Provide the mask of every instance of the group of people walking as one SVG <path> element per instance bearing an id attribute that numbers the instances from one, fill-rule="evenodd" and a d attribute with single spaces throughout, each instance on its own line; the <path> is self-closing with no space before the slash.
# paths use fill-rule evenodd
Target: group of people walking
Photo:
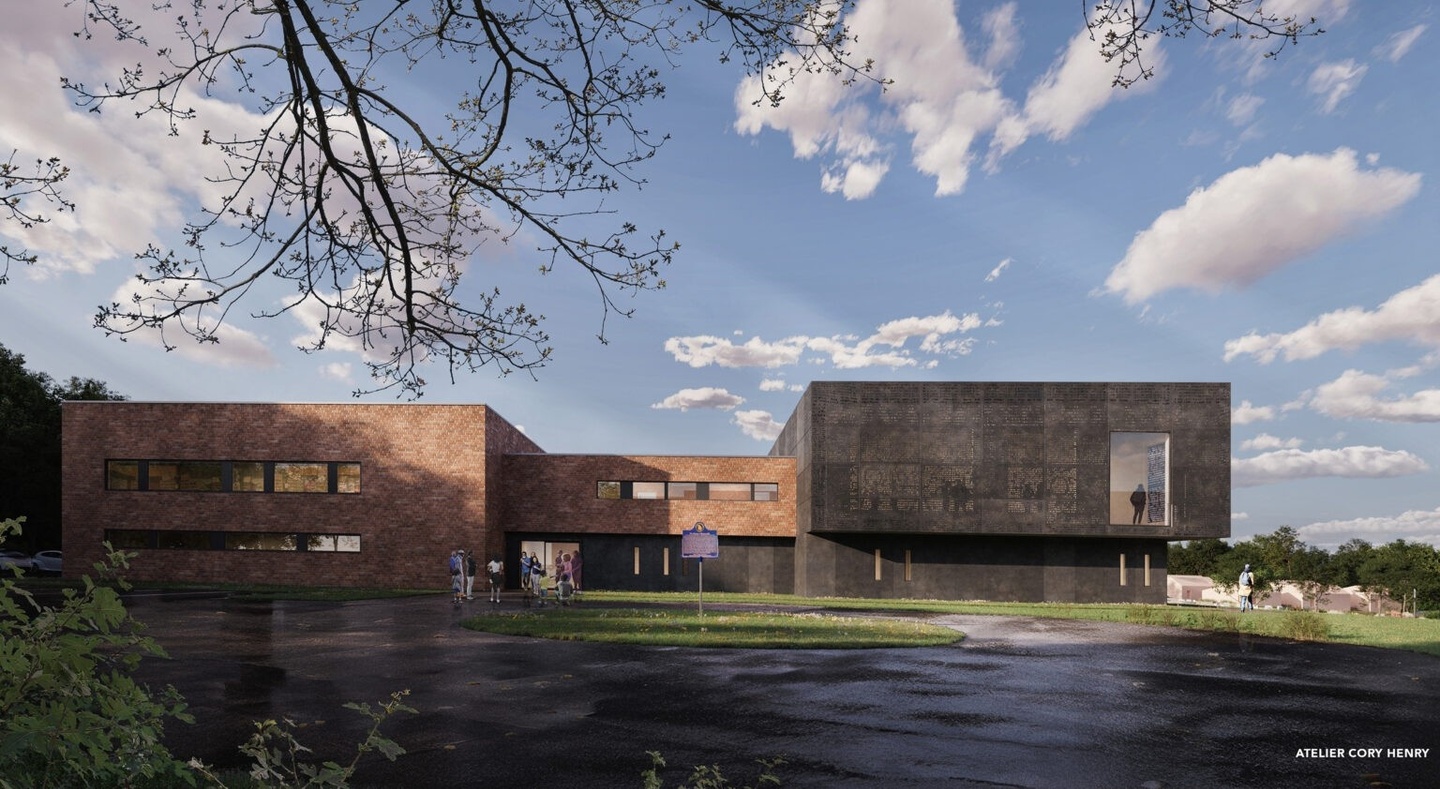
<path id="1" fill-rule="evenodd" d="M 456 606 L 474 600 L 473 591 L 478 568 L 475 552 L 457 549 L 449 556 L 448 567 L 450 573 L 453 602 Z M 582 562 L 579 550 L 556 554 L 553 570 L 556 576 L 553 588 L 558 602 L 568 602 L 575 592 L 579 592 Z M 532 597 L 544 605 L 549 573 L 539 554 L 531 555 L 523 550 L 520 555 L 521 588 L 527 595 L 527 605 Z M 493 556 L 485 566 L 490 588 L 490 603 L 500 603 L 500 593 L 504 586 L 504 562 L 497 556 Z"/>
<path id="2" fill-rule="evenodd" d="M 449 557 L 448 564 L 451 580 L 453 603 L 458 606 L 465 602 L 474 600 L 474 589 L 478 566 L 475 552 L 457 549 Z M 490 589 L 490 602 L 498 604 L 500 600 L 500 592 L 503 587 L 503 563 L 498 556 L 493 556 L 485 567 L 488 576 Z"/>

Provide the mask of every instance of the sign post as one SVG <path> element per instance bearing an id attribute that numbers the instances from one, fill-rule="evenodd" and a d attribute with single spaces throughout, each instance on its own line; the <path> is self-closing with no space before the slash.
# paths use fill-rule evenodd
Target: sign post
<path id="1" fill-rule="evenodd" d="M 699 615 L 703 617 L 703 563 L 706 558 L 719 558 L 718 531 L 707 529 L 703 522 L 696 522 L 692 528 L 681 532 L 681 559 L 694 558 L 699 561 Z"/>

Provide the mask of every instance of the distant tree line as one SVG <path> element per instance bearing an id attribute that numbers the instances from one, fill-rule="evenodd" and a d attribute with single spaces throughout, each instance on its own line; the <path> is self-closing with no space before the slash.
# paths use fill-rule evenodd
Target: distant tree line
<path id="1" fill-rule="evenodd" d="M 1172 575 L 1197 575 L 1209 577 L 1222 587 L 1234 587 L 1244 565 L 1249 564 L 1258 576 L 1262 589 L 1284 580 L 1296 583 L 1310 602 L 1330 587 L 1358 586 L 1369 592 L 1386 592 L 1396 599 L 1416 593 L 1419 610 L 1440 610 L 1440 550 L 1430 544 L 1410 542 L 1400 539 L 1377 547 L 1360 538 L 1350 539 L 1332 553 L 1301 541 L 1295 529 L 1283 525 L 1271 534 L 1259 535 L 1232 545 L 1220 539 L 1204 539 L 1172 544 L 1168 551 L 1167 572 Z"/>
<path id="2" fill-rule="evenodd" d="M 27 370 L 23 356 L 0 344 L 0 519 L 26 517 L 24 534 L 16 540 L 22 549 L 36 550 L 61 546 L 61 403 L 66 400 L 123 400 L 127 398 L 110 390 L 106 384 L 95 379 L 72 377 L 63 382 L 54 381 L 47 373 Z"/>

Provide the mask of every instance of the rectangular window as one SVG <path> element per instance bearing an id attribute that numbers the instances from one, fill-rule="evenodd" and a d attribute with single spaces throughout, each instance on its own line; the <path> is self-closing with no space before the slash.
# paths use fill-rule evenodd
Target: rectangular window
<path id="1" fill-rule="evenodd" d="M 1126 573 L 1126 555 L 1122 552 L 1119 557 L 1120 582 L 1120 586 L 1127 586 Z"/>
<path id="2" fill-rule="evenodd" d="M 118 529 L 105 531 L 105 540 L 109 542 L 113 548 L 124 550 L 149 548 L 151 533 L 143 530 Z"/>
<path id="3" fill-rule="evenodd" d="M 663 575 L 668 576 L 670 575 L 670 548 L 666 546 L 663 550 Z"/>
<path id="4" fill-rule="evenodd" d="M 633 548 L 633 574 L 637 576 L 641 574 L 641 548 L 637 546 Z"/>
<path id="5" fill-rule="evenodd" d="M 274 492 L 297 493 L 329 493 L 329 484 L 328 463 L 274 463 Z"/>
<path id="6" fill-rule="evenodd" d="M 912 558 L 910 549 L 906 549 L 904 553 L 904 579 L 907 583 L 912 581 Z"/>
<path id="7" fill-rule="evenodd" d="M 655 500 L 664 499 L 666 494 L 666 483 L 662 482 L 634 482 L 632 496 L 634 499 Z"/>
<path id="8" fill-rule="evenodd" d="M 336 494 L 357 494 L 361 492 L 361 485 L 360 464 L 351 462 L 336 463 Z"/>
<path id="9" fill-rule="evenodd" d="M 132 460 L 114 460 L 106 462 L 106 490 L 139 490 L 139 462 Z"/>
<path id="10" fill-rule="evenodd" d="M 336 540 L 336 552 L 358 553 L 361 549 L 361 540 L 360 535 L 337 535 Z"/>
<path id="11" fill-rule="evenodd" d="M 753 500 L 758 501 L 767 501 L 771 502 L 779 500 L 779 487 L 778 483 L 755 483 Z"/>
<path id="12" fill-rule="evenodd" d="M 621 497 L 621 483 L 617 481 L 601 481 L 597 483 L 597 498 L 609 500 L 619 500 Z"/>
<path id="13" fill-rule="evenodd" d="M 193 531 L 180 531 L 158 530 L 156 534 L 156 547 L 163 549 L 190 550 L 209 550 L 212 546 L 209 532 Z"/>
<path id="14" fill-rule="evenodd" d="M 225 550 L 293 551 L 297 550 L 297 535 L 261 532 L 224 532 Z"/>
<path id="15" fill-rule="evenodd" d="M 874 576 L 876 581 L 882 580 L 882 566 L 883 566 L 881 549 L 874 549 Z"/>
<path id="16" fill-rule="evenodd" d="M 709 486 L 709 500 L 748 501 L 752 499 L 752 492 L 750 483 L 719 483 L 711 482 Z"/>
<path id="17" fill-rule="evenodd" d="M 188 461 L 177 463 L 177 489 L 184 491 L 222 491 L 221 462 L 212 462 Z"/>
<path id="18" fill-rule="evenodd" d="M 1144 554 L 1144 586 L 1148 587 L 1151 586 L 1151 569 L 1150 554 Z"/>
<path id="19" fill-rule="evenodd" d="M 667 498 L 673 500 L 694 500 L 698 499 L 698 487 L 697 483 L 691 482 L 672 482 L 667 484 Z"/>
<path id="20" fill-rule="evenodd" d="M 259 462 L 234 462 L 232 466 L 232 491 L 243 492 L 264 492 L 264 464 Z"/>

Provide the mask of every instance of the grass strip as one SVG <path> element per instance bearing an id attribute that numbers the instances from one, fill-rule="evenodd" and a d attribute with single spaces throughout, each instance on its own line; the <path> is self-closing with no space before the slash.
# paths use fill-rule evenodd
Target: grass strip
<path id="1" fill-rule="evenodd" d="M 478 631 L 519 636 L 635 645 L 759 649 L 854 649 L 940 646 L 955 643 L 964 637 L 954 629 L 915 620 L 815 613 L 738 612 L 730 611 L 707 613 L 677 609 L 655 609 L 570 607 L 512 613 L 490 613 L 466 619 L 463 626 Z"/>

